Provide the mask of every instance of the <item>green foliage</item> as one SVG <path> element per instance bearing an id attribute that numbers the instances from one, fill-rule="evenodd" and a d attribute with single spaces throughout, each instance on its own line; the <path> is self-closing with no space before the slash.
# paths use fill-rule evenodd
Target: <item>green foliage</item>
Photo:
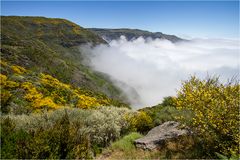
<path id="1" fill-rule="evenodd" d="M 111 144 L 110 149 L 113 150 L 120 150 L 126 152 L 130 152 L 135 149 L 134 143 L 133 145 L 134 140 L 138 139 L 142 137 L 142 135 L 136 132 L 131 132 L 133 133 L 130 133 L 119 140 Z"/>
<path id="2" fill-rule="evenodd" d="M 134 144 L 134 140 L 135 140 L 142 137 L 143 136 L 139 133 L 135 132 L 130 132 L 130 133 L 126 135 L 118 140 L 114 142 L 108 147 L 104 149 L 102 154 L 100 155 L 98 159 L 136 159 L 143 159 L 147 158 L 146 155 L 143 154 L 143 152 L 148 152 L 136 149 L 135 145 Z"/>
<path id="3" fill-rule="evenodd" d="M 189 124 L 194 130 L 194 132 L 200 136 L 204 141 L 205 151 L 211 155 L 215 152 L 219 152 L 227 156 L 239 154 L 239 145 L 240 141 L 239 126 L 239 94 L 240 86 L 237 80 L 233 80 L 229 82 L 225 85 L 219 82 L 218 78 L 208 78 L 204 80 L 200 80 L 194 76 L 187 81 L 183 82 L 182 87 L 179 91 L 175 100 L 176 105 L 178 109 L 190 110 L 194 115 Z M 183 124 L 186 120 L 186 117 L 181 117 Z"/>
<path id="4" fill-rule="evenodd" d="M 43 128 L 39 127 L 35 130 L 27 130 L 10 128 L 10 127 L 6 128 L 9 124 L 6 119 L 2 124 L 3 128 L 2 129 L 1 137 L 2 143 L 2 158 L 19 158 L 24 159 L 29 158 L 40 159 L 51 158 L 49 159 L 84 158 L 91 158 L 91 152 L 89 142 L 87 135 L 78 135 L 79 129 L 70 125 L 69 119 L 67 113 L 61 118 L 55 121 L 51 126 L 47 128 Z"/>
<path id="5" fill-rule="evenodd" d="M 15 126 L 11 119 L 7 117 L 5 120 L 1 121 L 1 158 L 14 158 L 13 156 L 16 151 L 16 147 L 15 145 L 16 141 L 14 135 L 10 133 L 14 133 L 14 128 Z"/>
<path id="6" fill-rule="evenodd" d="M 4 113 L 8 113 L 9 111 L 9 110 L 6 106 L 9 104 L 11 96 L 12 96 L 10 92 L 4 89 L 1 89 L 0 93 L 1 95 L 0 103 L 1 105 L 1 112 Z"/>
<path id="7" fill-rule="evenodd" d="M 229 159 L 228 157 L 217 152 L 215 152 L 215 153 L 219 159 L 224 160 L 238 160 L 239 158 L 239 156 L 235 155 L 231 155 L 231 156 Z"/>
<path id="8" fill-rule="evenodd" d="M 152 118 L 153 122 L 153 126 L 157 126 L 165 122 L 170 121 L 178 121 L 179 117 L 186 117 L 186 122 L 188 125 L 188 119 L 191 119 L 192 117 L 192 112 L 187 110 L 184 110 L 180 111 L 176 108 L 173 99 L 175 98 L 171 97 L 166 97 L 162 100 L 164 101 L 160 104 L 152 107 L 147 107 L 139 110 L 145 112 Z"/>
<path id="9" fill-rule="evenodd" d="M 130 126 L 131 131 L 136 131 L 141 133 L 145 133 L 149 131 L 152 127 L 153 129 L 153 124 L 152 119 L 147 113 L 143 111 L 138 111 L 140 112 L 134 112 L 136 113 L 126 115 L 126 119 L 128 122 Z"/>
<path id="10" fill-rule="evenodd" d="M 170 106 L 174 107 L 174 98 L 170 96 L 166 97 L 163 98 L 163 102 L 160 104 L 165 107 L 166 106 Z"/>
<path id="11" fill-rule="evenodd" d="M 42 159 L 48 158 L 49 159 L 70 159 L 77 158 L 82 159 L 91 158 L 98 153 L 100 153 L 103 147 L 109 146 L 110 143 L 120 138 L 124 130 L 128 130 L 129 125 L 125 118 L 127 114 L 134 113 L 128 109 L 124 108 L 106 107 L 101 107 L 103 108 L 92 110 L 76 109 L 60 109 L 50 112 L 45 112 L 40 114 L 20 115 L 7 115 L 1 117 L 1 126 L 2 158 L 19 158 L 23 159 L 27 158 Z"/>

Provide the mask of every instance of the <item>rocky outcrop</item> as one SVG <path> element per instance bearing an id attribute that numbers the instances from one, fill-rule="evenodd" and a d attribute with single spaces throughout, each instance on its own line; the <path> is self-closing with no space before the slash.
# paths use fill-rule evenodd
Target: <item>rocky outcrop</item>
<path id="1" fill-rule="evenodd" d="M 166 143 L 164 142 L 171 140 L 175 140 L 180 137 L 188 135 L 191 133 L 189 130 L 185 129 L 180 129 L 179 127 L 180 123 L 173 121 L 169 121 L 164 123 L 163 124 L 156 127 L 149 131 L 147 135 L 146 136 L 141 138 L 134 141 L 136 147 L 139 148 L 152 150 L 160 147 Z"/>

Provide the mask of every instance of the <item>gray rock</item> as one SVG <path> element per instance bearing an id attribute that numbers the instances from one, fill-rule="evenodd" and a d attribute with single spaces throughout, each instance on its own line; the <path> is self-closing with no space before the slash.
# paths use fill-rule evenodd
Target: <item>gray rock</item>
<path id="1" fill-rule="evenodd" d="M 165 143 L 165 141 L 178 138 L 178 137 L 190 134 L 190 131 L 186 129 L 180 129 L 177 127 L 181 124 L 179 122 L 170 121 L 163 123 L 163 124 L 156 127 L 149 131 L 147 135 L 141 138 L 134 141 L 136 147 L 139 148 L 152 150 L 157 148 L 161 146 L 161 145 Z"/>

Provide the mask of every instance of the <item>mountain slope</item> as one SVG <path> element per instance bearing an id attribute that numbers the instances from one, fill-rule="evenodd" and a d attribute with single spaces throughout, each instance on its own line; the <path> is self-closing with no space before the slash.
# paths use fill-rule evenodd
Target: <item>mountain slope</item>
<path id="1" fill-rule="evenodd" d="M 67 84 L 62 82 L 48 74 L 34 72 L 17 65 L 11 64 L 2 60 L 0 61 L 1 69 L 0 79 L 1 101 L 1 113 L 22 114 L 29 114 L 33 112 L 39 112 L 48 110 L 52 110 L 64 108 L 83 108 L 81 109 L 97 108 L 100 106 L 107 106 L 128 107 L 127 105 L 118 101 L 108 98 L 106 95 L 94 92 Z"/>
<path id="2" fill-rule="evenodd" d="M 69 83 L 75 86 L 88 89 L 96 92 L 100 92 L 105 94 L 112 98 L 123 100 L 124 96 L 120 90 L 113 85 L 108 76 L 94 71 L 82 63 L 83 57 L 78 47 L 83 44 L 90 43 L 94 45 L 102 43 L 106 43 L 101 37 L 67 20 L 62 19 L 39 17 L 31 17 L 9 16 L 1 16 L 1 57 L 4 61 L 24 67 L 33 71 L 47 73 L 65 83 Z"/>
<path id="3" fill-rule="evenodd" d="M 185 40 L 178 37 L 177 36 L 164 34 L 160 32 L 152 32 L 136 29 L 107 29 L 93 28 L 89 28 L 89 30 L 90 30 L 97 34 L 107 41 L 109 41 L 120 38 L 121 35 L 125 36 L 127 40 L 131 40 L 139 37 L 148 38 L 156 39 L 157 38 L 161 39 L 165 39 L 175 43 L 176 42 L 182 41 Z"/>

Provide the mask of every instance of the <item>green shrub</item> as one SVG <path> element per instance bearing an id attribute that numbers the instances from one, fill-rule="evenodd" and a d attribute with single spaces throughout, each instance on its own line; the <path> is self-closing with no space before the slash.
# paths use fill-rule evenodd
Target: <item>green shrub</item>
<path id="1" fill-rule="evenodd" d="M 41 126 L 34 126 L 35 128 L 31 129 L 31 127 L 22 125 L 17 127 L 14 123 L 14 120 L 12 120 L 8 117 L 3 119 L 2 123 L 1 138 L 2 145 L 1 152 L 1 158 L 5 158 L 32 159 L 47 159 L 45 158 L 54 159 L 59 159 L 88 158 L 92 157 L 90 145 L 90 140 L 87 135 L 80 133 L 81 127 L 72 125 L 70 123 L 69 117 L 67 112 L 65 112 L 64 115 L 46 127 Z M 35 121 L 35 119 L 31 119 L 31 121 Z M 19 122 L 16 124 L 19 125 Z M 27 119 L 25 116 L 25 120 Z"/>
<path id="2" fill-rule="evenodd" d="M 142 111 L 138 111 L 138 112 L 131 113 L 126 115 L 126 119 L 129 125 L 130 125 L 129 127 L 130 131 L 136 131 L 141 133 L 145 133 L 148 132 L 152 127 L 153 129 L 153 123 L 152 119 L 146 112 Z"/>
<path id="3" fill-rule="evenodd" d="M 1 125 L 2 157 L 5 158 L 19 158 L 23 159 L 27 158 L 42 159 L 48 158 L 51 159 L 70 159 L 77 158 L 82 159 L 91 158 L 96 154 L 101 152 L 102 148 L 108 146 L 113 141 L 119 138 L 123 132 L 122 130 L 128 130 L 127 127 L 129 127 L 125 118 L 125 114 L 132 113 L 129 109 L 124 108 L 106 107 L 102 107 L 94 110 L 74 109 L 60 109 L 50 112 L 45 112 L 40 114 L 20 115 L 6 115 L 1 117 Z"/>
<path id="4" fill-rule="evenodd" d="M 0 97 L 1 111 L 3 113 L 9 113 L 10 109 L 8 106 L 11 98 L 12 96 L 12 95 L 8 90 L 2 89 L 1 89 L 0 93 L 1 99 Z"/>
<path id="5" fill-rule="evenodd" d="M 174 102 L 174 98 L 170 96 L 166 97 L 164 97 L 162 102 L 161 105 L 164 106 L 175 106 Z"/>
<path id="6" fill-rule="evenodd" d="M 181 111 L 176 108 L 175 105 L 171 104 L 173 103 L 172 100 L 174 98 L 167 97 L 166 99 L 165 97 L 162 103 L 152 107 L 147 107 L 139 110 L 146 112 L 148 116 L 150 116 L 152 120 L 152 127 L 158 126 L 159 125 L 167 121 L 178 121 L 178 118 L 181 117 L 186 117 L 185 119 L 187 120 L 192 118 L 192 112 L 188 110 L 181 110 Z"/>
<path id="7" fill-rule="evenodd" d="M 119 150 L 123 151 L 128 152 L 134 149 L 135 149 L 135 147 L 133 143 L 135 142 L 133 141 L 142 137 L 142 135 L 141 134 L 136 132 L 132 132 L 125 136 L 121 139 L 111 144 L 110 148 L 113 150 Z"/>
<path id="8" fill-rule="evenodd" d="M 16 140 L 15 135 L 11 134 L 14 133 L 15 124 L 13 122 L 9 117 L 5 117 L 7 118 L 3 120 L 1 120 L 1 158 L 3 159 L 8 158 L 10 159 L 17 158 L 16 155 L 16 144 L 15 146 Z"/>

